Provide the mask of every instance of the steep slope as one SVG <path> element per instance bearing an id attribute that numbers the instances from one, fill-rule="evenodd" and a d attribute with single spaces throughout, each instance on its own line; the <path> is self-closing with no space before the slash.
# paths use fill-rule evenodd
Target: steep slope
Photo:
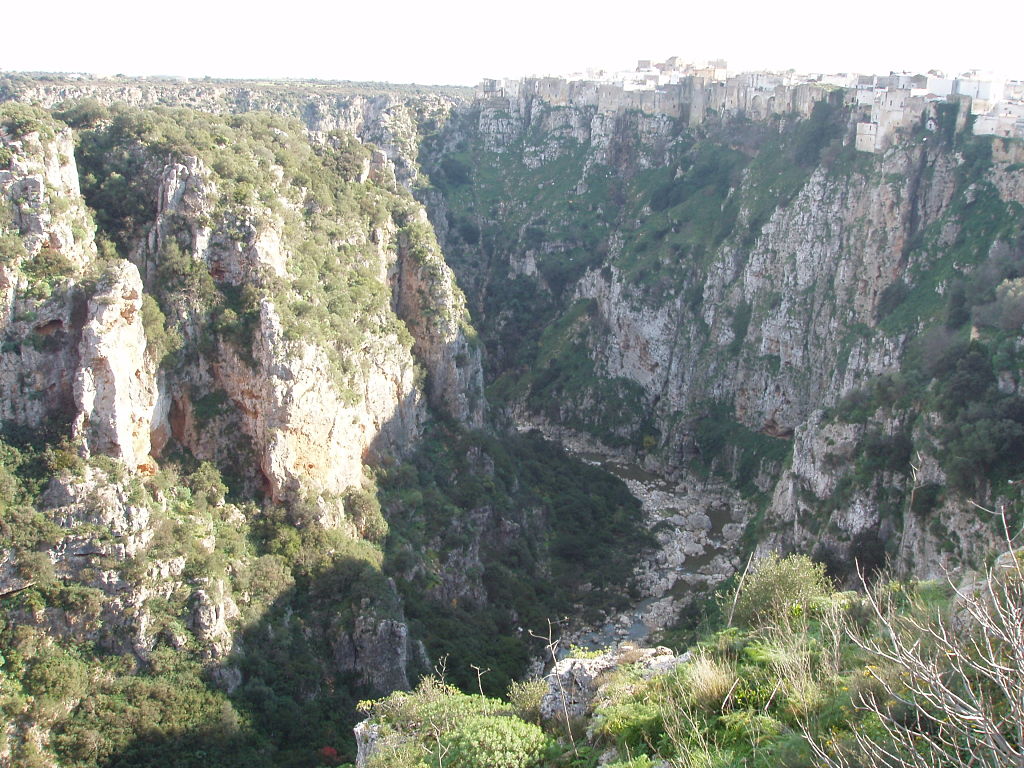
<path id="1" fill-rule="evenodd" d="M 598 440 L 604 452 L 654 471 L 688 494 L 706 482 L 710 499 L 725 484 L 748 523 L 746 545 L 814 550 L 848 579 L 852 552 L 874 567 L 889 553 L 906 572 L 930 574 L 963 558 L 976 563 L 999 534 L 990 518 L 968 504 L 1003 505 L 1019 495 L 1006 474 L 1022 454 L 1016 350 L 1021 330 L 1013 311 L 1021 239 L 1020 142 L 970 135 L 963 102 L 932 103 L 890 150 L 873 156 L 853 150 L 858 109 L 841 89 L 815 104 L 808 115 L 712 116 L 697 127 L 657 112 L 574 104 L 523 86 L 512 97 L 484 93 L 424 144 L 424 168 L 442 196 L 430 211 L 487 345 L 487 378 L 492 404 L 516 423 L 539 425 L 577 445 Z M 974 416 L 998 426 L 994 449 L 967 445 Z M 852 427 L 838 411 L 821 412 L 849 396 L 865 403 Z M 935 393 L 953 387 L 966 407 L 936 401 Z M 900 394 L 853 395 L 885 388 L 895 379 Z M 976 390 L 952 380 L 974 375 Z M 916 489 L 930 493 L 926 511 Z"/>
<path id="2" fill-rule="evenodd" d="M 453 678 L 469 682 L 471 662 L 489 663 L 495 693 L 524 671 L 536 642 L 517 623 L 540 629 L 548 615 L 573 613 L 584 599 L 593 612 L 624 599 L 635 551 L 648 541 L 637 528 L 637 503 L 614 477 L 581 465 L 536 437 L 504 445 L 476 429 L 485 423 L 480 348 L 463 299 L 422 207 L 404 190 L 387 155 L 344 131 L 311 138 L 300 123 L 266 114 L 220 116 L 183 109 L 142 110 L 90 101 L 65 106 L 57 119 L 40 108 L 3 104 L 3 192 L 12 217 L 3 230 L 5 325 L 0 540 L 0 702 L 7 724 L 0 752 L 1 765 L 137 765 L 168 754 L 183 764 L 312 765 L 321 747 L 346 750 L 357 698 L 401 689 L 449 653 Z M 544 592 L 554 572 L 559 591 Z"/>
<path id="3" fill-rule="evenodd" d="M 11 493 L 4 515 L 4 640 L 7 737 L 5 759 L 20 764 L 52 758 L 106 760 L 114 750 L 139 755 L 158 747 L 103 722 L 129 680 L 104 669 L 102 655 L 113 654 L 138 675 L 128 708 L 137 713 L 155 687 L 175 677 L 198 698 L 188 716 L 177 715 L 181 700 L 157 708 L 146 727 L 191 728 L 233 704 L 202 682 L 202 668 L 261 717 L 266 714 L 252 686 L 287 690 L 286 677 L 311 664 L 306 677 L 337 690 L 305 706 L 312 731 L 344 739 L 322 713 L 349 711 L 356 690 L 385 691 L 408 686 L 407 668 L 426 664 L 407 632 L 396 592 L 381 573 L 379 542 L 387 527 L 367 490 L 362 461 L 371 450 L 387 455 L 408 451 L 422 426 L 429 398 L 442 405 L 443 387 L 429 397 L 414 379 L 413 338 L 391 307 L 388 273 L 401 271 L 397 236 L 417 210 L 382 163 L 371 182 L 370 152 L 352 139 L 313 150 L 297 125 L 260 119 L 233 125 L 190 114 L 68 115 L 82 131 L 79 152 L 85 199 L 100 212 L 99 257 L 79 188 L 69 131 L 42 111 L 15 105 L 4 108 L 5 193 L 16 215 L 4 233 L 9 310 L 5 354 L 12 403 L 42 401 L 42 407 L 13 411 L 5 422 L 5 477 Z M 427 364 L 437 380 L 447 381 L 461 324 L 439 336 L 430 322 L 412 323 L 433 355 Z M 345 166 L 316 191 L 315 214 L 284 186 L 302 164 L 315 172 L 329 161 Z M 211 158 L 219 173 L 172 143 L 188 118 L 193 138 L 211 128 L 230 149 Z M 442 264 L 420 278 L 424 290 L 453 303 L 430 308 L 460 318 L 459 296 Z M 244 624 L 284 627 L 298 608 L 309 633 L 254 643 L 238 633 Z M 252 645 L 288 655 L 283 674 L 254 674 Z M 297 153 L 260 167 L 255 149 L 286 141 L 290 130 Z M 227 741 L 287 750 L 290 742 L 248 729 Z M 321 585 L 330 581 L 357 609 L 341 614 Z M 231 469 L 234 504 L 216 470 L 205 458 Z M 301 270 L 318 268 L 316 259 L 334 259 L 319 283 Z M 421 228 L 405 238 L 429 252 L 431 234 Z M 84 706 L 84 680 L 99 679 L 93 707 Z M 475 365 L 463 342 L 461 367 Z"/>
<path id="4" fill-rule="evenodd" d="M 995 518 L 970 503 L 1016 512 L 1024 432 L 1018 353 L 1022 326 L 1024 151 L 1019 142 L 970 135 L 965 102 L 934 102 L 879 155 L 854 151 L 858 106 L 840 89 L 756 113 L 705 110 L 702 120 L 620 104 L 577 104 L 531 91 L 467 102 L 447 94 L 345 94 L 218 84 L 56 82 L 5 78 L 2 95 L 58 108 L 4 104 L 0 185 L 9 214 L 0 237 L 4 335 L 0 364 L 4 504 L 0 568 L 5 738 L 0 760 L 13 764 L 137 765 L 169 753 L 184 764 L 311 765 L 344 751 L 356 697 L 403 688 L 447 654 L 450 680 L 496 695 L 536 657 L 549 618 L 573 617 L 553 630 L 600 643 L 685 623 L 701 610 L 700 594 L 740 568 L 750 551 L 810 551 L 842 581 L 888 562 L 907 575 L 984 561 L 1000 534 Z M 536 428 L 586 458 L 582 465 L 530 430 Z M 134 107 L 159 101 L 204 108 Z"/>

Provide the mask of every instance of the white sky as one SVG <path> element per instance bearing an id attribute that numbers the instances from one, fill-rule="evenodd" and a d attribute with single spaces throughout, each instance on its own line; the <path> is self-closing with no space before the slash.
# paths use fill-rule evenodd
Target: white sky
<path id="1" fill-rule="evenodd" d="M 8 10 L 0 43 L 0 70 L 87 72 L 105 74 L 337 79 L 472 85 L 482 78 L 567 73 L 591 67 L 632 68 L 638 58 L 727 59 L 731 69 L 790 68 L 805 71 L 881 73 L 938 68 L 954 73 L 973 68 L 1024 78 L 1024 3 L 1018 0 L 971 3 L 960 0 L 866 0 L 830 4 L 824 0 L 653 1 L 515 0 L 504 3 L 463 0 L 369 2 L 294 0 L 267 5 L 216 0 L 44 0 L 37 15 L 24 3 Z"/>

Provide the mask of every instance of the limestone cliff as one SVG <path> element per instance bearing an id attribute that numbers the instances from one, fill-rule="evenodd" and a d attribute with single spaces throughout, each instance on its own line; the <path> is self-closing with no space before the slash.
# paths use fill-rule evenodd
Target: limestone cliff
<path id="1" fill-rule="evenodd" d="M 95 259 L 94 226 L 81 197 L 71 132 L 54 124 L 48 117 L 27 111 L 18 114 L 23 119 L 0 129 L 0 157 L 6 161 L 0 169 L 0 233 L 3 255 L 0 265 L 0 325 L 5 339 L 0 352 L 0 414 L 5 422 L 36 430 L 53 418 L 67 419 L 73 406 L 73 382 L 78 360 L 78 337 L 82 326 L 83 292 L 76 287 L 74 278 Z"/>
<path id="2" fill-rule="evenodd" d="M 280 501 L 323 492 L 334 496 L 362 483 L 366 457 L 403 454 L 414 443 L 426 414 L 426 402 L 414 372 L 419 364 L 427 370 L 430 402 L 459 420 L 479 425 L 482 412 L 479 353 L 464 338 L 468 322 L 462 299 L 450 271 L 438 254 L 428 254 L 413 265 L 409 247 L 411 226 L 388 217 L 371 228 L 347 211 L 337 212 L 348 219 L 343 248 L 359 251 L 366 260 L 360 267 L 379 292 L 393 283 L 391 302 L 366 307 L 355 346 L 347 347 L 326 337 L 314 342 L 298 328 L 306 321 L 292 313 L 295 302 L 308 299 L 293 287 L 312 279 L 294 259 L 295 248 L 306 247 L 300 211 L 290 202 L 275 211 L 259 206 L 222 213 L 223 196 L 210 169 L 198 157 L 152 169 L 158 214 L 131 257 L 145 270 L 151 290 L 159 291 L 163 259 L 180 251 L 228 291 L 248 291 L 248 338 L 221 336 L 211 350 L 182 363 L 170 382 L 174 437 L 200 458 L 229 462 L 237 447 L 237 429 L 251 440 L 261 478 L 273 500 Z M 177 294 L 164 302 L 179 318 L 178 331 L 184 339 L 202 346 L 201 334 L 210 333 L 185 294 Z M 197 427 L 193 403 L 219 393 L 228 397 L 206 430 Z M 375 190 L 365 171 L 359 184 Z"/>
<path id="3" fill-rule="evenodd" d="M 1015 275 L 1020 206 L 1018 143 L 966 135 L 957 104 L 931 104 L 930 119 L 904 132 L 890 150 L 871 156 L 853 150 L 856 115 L 839 92 L 797 115 L 768 116 L 756 122 L 717 117 L 697 127 L 661 114 L 597 108 L 525 89 L 507 100 L 483 97 L 456 112 L 443 134 L 426 145 L 425 167 L 441 194 L 431 213 L 445 234 L 446 251 L 479 319 L 496 405 L 520 422 L 586 435 L 623 458 L 691 488 L 716 475 L 766 509 L 757 526 L 762 546 L 811 549 L 840 561 L 857 548 L 884 549 L 905 569 L 931 575 L 939 562 L 975 561 L 996 530 L 972 512 L 962 489 L 944 494 L 930 526 L 906 512 L 916 486 L 944 487 L 949 423 L 928 422 L 926 402 L 869 416 L 867 426 L 845 426 L 820 411 L 890 375 L 900 379 L 928 345 L 945 352 L 939 329 L 952 291 L 983 284 L 970 298 Z M 888 473 L 869 489 L 852 467 L 877 440 L 896 446 Z M 986 344 L 1014 346 L 1012 319 L 1008 342 L 989 319 L 973 336 Z M 1008 398 L 1017 390 L 1017 376 L 1006 362 L 998 373 Z M 1001 491 L 976 490 L 993 505 Z"/>
<path id="4" fill-rule="evenodd" d="M 142 280 L 133 264 L 118 261 L 100 277 L 96 292 L 89 300 L 79 350 L 80 368 L 75 377 L 74 392 L 78 412 L 74 428 L 75 435 L 82 438 L 85 453 L 111 456 L 140 471 L 153 471 L 151 433 L 156 425 L 166 419 L 168 400 L 159 396 L 154 357 L 146 355 L 146 340 L 142 317 Z"/>
<path id="5" fill-rule="evenodd" d="M 475 332 L 470 324 L 464 297 L 442 255 L 427 221 L 426 213 L 421 211 L 417 221 L 400 233 L 399 255 L 394 272 L 396 313 L 405 320 L 415 341 L 414 349 L 428 371 L 428 391 L 433 404 L 459 421 L 473 427 L 483 426 L 484 404 L 480 349 Z"/>
<path id="6" fill-rule="evenodd" d="M 253 761 L 336 740 L 355 696 L 405 686 L 451 648 L 460 682 L 497 688 L 528 665 L 533 631 L 553 615 L 576 615 L 567 637 L 600 645 L 669 628 L 696 594 L 722 583 L 751 551 L 808 550 L 848 580 L 854 562 L 925 575 L 985 557 L 999 520 L 974 505 L 1013 512 L 1024 437 L 1020 368 L 1024 314 L 1021 143 L 969 135 L 957 102 L 934 103 L 881 153 L 855 151 L 857 111 L 840 91 L 758 111 L 757 121 L 723 111 L 696 123 L 680 113 L 561 99 L 534 88 L 503 102 L 438 94 L 307 92 L 212 83 L 38 82 L 26 77 L 4 96 L 56 105 L 67 127 L 39 108 L 4 104 L 0 153 L 2 347 L 0 351 L 0 593 L 5 599 L 0 685 L 18 691 L 4 763 L 101 745 L 109 759 L 160 747 L 108 729 L 94 738 L 92 708 L 139 701 L 164 713 L 206 707 L 187 728 L 161 730 L 187 740 L 213 721 L 258 724 Z M 53 706 L 37 707 L 52 664 L 71 683 Z M 125 676 L 105 669 L 98 653 L 124 654 Z M 492 665 L 491 679 L 475 680 L 468 663 Z M 573 462 L 532 428 L 585 458 Z M 72 682 L 95 682 L 95 706 Z M 283 735 L 279 722 L 313 724 Z"/>
<path id="7" fill-rule="evenodd" d="M 373 471 L 411 454 L 432 411 L 469 426 L 481 426 L 484 409 L 479 356 L 464 301 L 419 205 L 396 183 L 396 164 L 349 133 L 310 136 L 300 123 L 268 117 L 220 119 L 195 113 L 77 112 L 68 116 L 78 136 L 41 109 L 4 104 L 0 188 L 6 214 L 2 222 L 3 349 L 0 353 L 5 498 L 0 524 L 0 595 L 5 598 L 4 619 L 24 628 L 17 642 L 39 642 L 19 657 L 40 666 L 75 642 L 124 657 L 133 674 L 156 674 L 167 653 L 202 670 L 225 692 L 266 684 L 252 669 L 269 644 L 288 659 L 279 666 L 335 690 L 347 709 L 356 689 L 378 695 L 403 686 L 431 661 L 406 624 L 396 586 L 382 575 L 380 543 L 388 529 L 375 496 Z M 0 765 L 55 753 L 50 734 L 82 710 L 82 691 L 70 690 L 59 707 L 41 714 L 17 703 Z M 193 120 L 189 130 L 218 134 L 206 145 L 174 146 L 180 120 Z M 358 98 L 354 108 L 410 128 L 411 117 L 380 117 L 390 103 Z M 94 674 L 100 691 L 120 686 L 118 675 Z M 295 609 L 307 629 L 292 636 Z M 88 652 L 75 665 L 98 664 Z"/>

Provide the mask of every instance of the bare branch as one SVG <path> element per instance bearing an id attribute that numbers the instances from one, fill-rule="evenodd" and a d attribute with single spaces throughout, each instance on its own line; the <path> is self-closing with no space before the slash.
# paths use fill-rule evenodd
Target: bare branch
<path id="1" fill-rule="evenodd" d="M 852 641 L 871 656 L 888 663 L 898 675 L 877 677 L 888 701 L 872 696 L 861 698 L 860 707 L 876 715 L 882 735 L 854 731 L 855 754 L 851 755 L 833 743 L 821 743 L 805 724 L 802 731 L 822 768 L 852 768 L 855 764 L 886 768 L 1006 768 L 1010 766 L 1024 767 L 1024 575 L 1004 507 L 995 512 L 975 504 L 976 508 L 1001 516 L 1008 549 L 982 581 L 953 587 L 954 601 L 952 616 L 930 615 L 921 610 L 901 616 L 882 589 L 865 589 L 865 599 L 874 617 L 874 632 L 846 629 Z"/>

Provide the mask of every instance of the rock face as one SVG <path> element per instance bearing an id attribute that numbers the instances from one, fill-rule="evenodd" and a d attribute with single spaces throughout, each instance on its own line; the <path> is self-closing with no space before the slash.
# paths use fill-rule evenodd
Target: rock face
<path id="1" fill-rule="evenodd" d="M 102 596 L 72 610 L 70 606 L 49 606 L 25 615 L 24 623 L 45 628 L 56 637 L 70 638 L 77 642 L 93 642 L 115 653 L 129 652 L 143 657 L 152 647 L 153 639 L 148 629 L 149 619 L 143 607 L 151 592 L 151 585 L 126 580 L 117 569 L 121 564 L 144 553 L 153 539 L 150 511 L 132 491 L 126 479 L 119 480 L 97 468 L 85 467 L 80 476 L 65 472 L 54 477 L 40 499 L 40 506 L 58 525 L 61 531 L 57 541 L 46 553 L 56 578 L 89 589 Z M 9 592 L 28 586 L 3 578 L 0 591 Z M 180 569 L 167 575 L 171 581 L 180 574 Z M 103 561 L 107 567 L 96 568 Z"/>
<path id="2" fill-rule="evenodd" d="M 939 546 L 947 548 L 942 561 L 970 560 L 993 539 L 978 547 L 934 531 L 965 523 L 966 498 L 949 495 L 931 531 L 905 514 L 913 488 L 911 463 L 936 464 L 942 451 L 936 428 L 915 431 L 909 413 L 870 416 L 868 427 L 838 423 L 820 411 L 880 377 L 898 374 L 957 283 L 971 280 L 1014 252 L 1015 213 L 1023 203 L 1016 143 L 967 138 L 956 114 L 941 114 L 885 152 L 869 158 L 852 150 L 857 112 L 837 98 L 808 106 L 806 121 L 768 117 L 763 126 L 712 119 L 697 131 L 658 114 L 613 113 L 526 88 L 506 99 L 483 98 L 455 112 L 442 137 L 425 144 L 424 165 L 447 194 L 429 210 L 446 234 L 446 252 L 481 324 L 490 373 L 504 402 L 491 403 L 520 424 L 547 424 L 567 434 L 585 433 L 623 461 L 690 488 L 701 488 L 709 471 L 766 509 L 757 534 L 767 548 L 830 548 L 836 561 L 848 560 L 856 540 L 882 542 L 908 571 L 930 574 Z M 849 490 L 864 477 L 851 471 L 868 438 L 877 435 L 900 446 L 906 433 L 915 450 L 874 489 Z M 1019 391 L 1012 365 L 998 373 L 1006 393 Z M 462 194 L 459 179 L 474 179 L 474 195 Z M 545 333 L 528 334 L 537 318 L 544 318 Z M 813 124 L 825 140 L 806 143 Z M 943 485 L 947 478 L 938 475 L 924 482 Z M 771 164 L 787 156 L 787 171 Z"/>
<path id="3" fill-rule="evenodd" d="M 18 136 L 0 133 L 0 150 L 12 154 L 7 168 L 0 168 L 0 207 L 11 213 L 9 222 L 0 217 L 0 234 L 4 239 L 4 259 L 0 266 L 0 328 L 5 338 L 0 352 L 0 420 L 35 430 L 53 418 L 65 422 L 73 411 L 73 382 L 77 364 L 82 300 L 72 278 L 95 259 L 96 249 L 93 238 L 94 226 L 81 196 L 71 132 L 44 121 L 37 130 Z"/>
<path id="4" fill-rule="evenodd" d="M 332 131 L 352 131 L 384 148 L 362 161 L 356 179 L 382 182 L 393 172 L 407 185 L 417 178 L 421 162 L 440 183 L 420 192 L 476 316 L 486 319 L 490 373 L 514 394 L 501 408 L 523 422 L 544 418 L 593 434 L 627 459 L 684 482 L 701 451 L 695 421 L 711 402 L 739 428 L 780 441 L 804 434 L 793 446 L 794 469 L 782 477 L 782 461 L 760 459 L 755 486 L 770 497 L 776 544 L 797 545 L 798 496 L 834 491 L 840 475 L 827 467 L 808 466 L 816 439 L 807 432 L 815 411 L 877 376 L 898 371 L 917 330 L 907 323 L 883 322 L 900 295 L 922 283 L 943 250 L 959 247 L 971 213 L 992 189 L 1002 204 L 1021 204 L 1020 149 L 1012 142 L 993 142 L 989 167 L 976 164 L 959 146 L 962 116 L 933 114 L 917 135 L 872 158 L 850 152 L 858 118 L 848 99 L 794 93 L 792 103 L 755 107 L 757 126 L 731 122 L 721 115 L 699 121 L 642 104 L 633 111 L 583 87 L 536 80 L 500 98 L 350 96 L 323 90 L 292 100 L 245 85 L 105 82 L 19 82 L 17 98 L 49 104 L 86 96 L 108 103 L 180 103 L 224 114 L 265 110 L 298 116 L 318 141 Z M 324 383 L 330 362 L 312 346 L 282 342 L 282 305 L 262 302 L 254 350 L 263 354 L 256 377 L 230 344 L 217 357 L 189 370 L 187 392 L 177 384 L 170 408 L 179 438 L 202 458 L 222 458 L 239 447 L 217 435 L 224 430 L 249 437 L 263 481 L 274 499 L 290 498 L 301 485 L 334 494 L 359 481 L 363 457 L 394 453 L 414 439 L 425 412 L 408 354 L 378 338 L 354 408 L 341 388 Z M 413 336 L 413 358 L 427 370 L 425 395 L 432 406 L 475 428 L 484 419 L 479 345 L 466 327 L 462 296 L 432 237 L 422 238 L 414 225 L 387 224 L 357 238 L 375 239 L 395 310 Z M 240 286 L 271 276 L 290 280 L 286 215 L 217 221 L 211 215 L 220 194 L 209 168 L 199 158 L 181 158 L 152 171 L 159 176 L 156 221 L 133 257 L 150 289 L 162 247 L 187 229 L 187 250 L 217 281 Z M 2 182 L 29 201 L 45 186 L 78 195 L 67 133 L 57 133 L 53 152 L 33 138 L 18 139 L 22 155 L 40 159 L 13 164 Z M 557 386 L 544 392 L 522 372 L 550 367 L 551 350 L 530 351 L 520 331 L 531 320 L 555 325 L 572 316 L 568 304 L 589 308 L 561 342 L 579 352 L 585 375 L 551 372 Z M 84 243 L 34 213 L 31 204 L 17 213 L 26 242 Z M 191 413 L 194 403 L 226 390 L 236 413 L 214 417 L 219 429 L 203 429 Z M 882 524 L 866 497 L 833 521 L 847 536 Z M 704 458 L 732 481 L 750 471 L 739 449 Z M 718 221 L 718 234 L 691 236 L 695 220 Z M 696 215 L 688 196 L 698 190 L 715 201 Z M 4 405 L 33 411 L 11 415 L 23 422 L 42 417 L 39 405 Z M 770 167 L 772 152 L 786 154 L 790 175 Z M 701 173 L 721 176 L 724 187 L 701 187 Z M 57 375 L 42 375 L 47 390 L 68 389 Z M 489 173 L 499 179 L 497 197 L 486 188 Z M 510 304 L 499 286 L 519 285 Z M 158 445 L 172 432 L 157 425 Z M 575 211 L 564 204 L 568 195 L 581 204 Z M 457 190 L 473 182 L 474 196 Z M 1006 389 L 1018 385 L 1003 371 Z M 794 107 L 802 119 L 781 114 Z"/>
<path id="5" fill-rule="evenodd" d="M 63 528 L 71 529 L 85 525 L 97 526 L 113 535 L 119 541 L 115 550 L 119 559 L 134 557 L 146 549 L 153 537 L 150 509 L 133 499 L 125 481 L 114 481 L 106 472 L 92 467 L 85 467 L 81 479 L 69 474 L 59 475 L 53 478 L 42 497 L 41 502 Z"/>
<path id="6" fill-rule="evenodd" d="M 690 660 L 689 653 L 677 657 L 669 648 L 638 648 L 632 645 L 624 644 L 615 650 L 590 658 L 566 658 L 558 661 L 546 676 L 548 691 L 542 698 L 540 706 L 541 717 L 545 720 L 571 720 L 590 714 L 595 699 L 600 695 L 602 678 L 607 681 L 607 673 L 626 664 L 637 665 L 641 675 L 646 678 L 666 673 Z"/>
<path id="7" fill-rule="evenodd" d="M 193 595 L 193 606 L 189 624 L 210 659 L 216 660 L 226 658 L 233 647 L 233 638 L 229 623 L 240 616 L 238 608 L 222 580 L 218 580 L 206 588 L 196 590 Z"/>
<path id="8" fill-rule="evenodd" d="M 365 768 L 371 756 L 375 753 L 379 739 L 379 727 L 364 721 L 357 724 L 353 730 L 355 736 L 357 748 L 357 753 L 355 765 L 359 768 Z"/>
<path id="9" fill-rule="evenodd" d="M 28 257 L 35 257 L 43 250 L 61 254 L 80 269 L 95 257 L 96 249 L 93 239 L 94 225 L 82 200 L 77 167 L 74 158 L 74 138 L 70 129 L 44 124 L 41 128 L 16 136 L 0 132 L 0 146 L 13 153 L 8 166 L 0 170 L 0 192 L 12 206 L 12 224 L 20 236 Z"/>
<path id="10" fill-rule="evenodd" d="M 379 339 L 378 356 L 370 358 L 362 380 L 361 397 L 356 405 L 344 399 L 333 382 L 330 360 L 317 345 L 287 341 L 273 303 L 267 300 L 261 303 L 253 353 L 257 364 L 256 374 L 227 346 L 213 369 L 215 379 L 240 410 L 242 427 L 252 438 L 260 459 L 260 468 L 272 499 L 295 498 L 303 492 L 339 493 L 361 483 L 364 456 L 372 450 L 399 452 L 416 438 L 425 415 L 422 396 L 415 386 L 413 360 L 396 340 Z"/>
<path id="11" fill-rule="evenodd" d="M 75 425 L 75 433 L 82 437 L 86 451 L 118 458 L 131 467 L 144 470 L 152 467 L 150 435 L 155 422 L 167 416 L 157 410 L 162 403 L 158 393 L 155 363 L 146 353 L 146 339 L 142 319 L 142 281 L 135 266 L 127 262 L 117 262 L 102 278 L 96 294 L 89 301 L 79 352 L 81 367 L 75 379 L 75 398 L 79 413 Z"/>
<path id="12" fill-rule="evenodd" d="M 428 390 L 432 404 L 457 420 L 475 428 L 482 427 L 484 414 L 483 380 L 479 346 L 469 321 L 465 300 L 430 231 L 425 211 L 421 210 L 419 219 L 413 227 L 407 228 L 399 242 L 399 256 L 394 273 L 396 313 L 406 321 L 415 340 L 414 351 L 423 362 L 429 374 Z"/>
<path id="13" fill-rule="evenodd" d="M 293 499 L 304 493 L 338 494 L 361 483 L 363 462 L 369 455 L 401 455 L 415 442 L 426 414 L 426 401 L 414 376 L 417 362 L 428 370 L 430 403 L 464 422 L 479 426 L 484 412 L 479 351 L 467 341 L 464 301 L 450 271 L 436 250 L 412 267 L 407 238 L 392 221 L 388 226 L 353 236 L 375 250 L 380 279 L 393 281 L 393 305 L 414 339 L 412 353 L 394 333 L 377 333 L 367 324 L 365 346 L 358 353 L 358 368 L 342 392 L 330 354 L 318 344 L 295 338 L 282 323 L 275 296 L 260 300 L 250 351 L 224 342 L 208 366 L 194 366 L 189 376 L 193 389 L 226 392 L 237 413 L 237 425 L 251 438 L 271 499 Z M 269 279 L 290 279 L 283 221 L 272 218 L 263 226 L 235 219 L 207 226 L 217 190 L 200 160 L 163 168 L 159 189 L 160 213 L 136 259 L 155 275 L 168 231 L 186 224 L 192 258 L 204 265 L 217 280 L 234 286 L 259 285 Z M 184 423 L 176 435 L 201 457 L 214 459 L 225 452 L 212 433 L 200 434 L 190 416 L 191 402 L 181 395 L 177 399 Z"/>
<path id="14" fill-rule="evenodd" d="M 904 248 L 912 208 L 921 227 L 943 216 L 953 191 L 955 159 L 945 154 L 929 159 L 920 149 L 887 154 L 877 174 L 902 181 L 878 184 L 876 176 L 835 177 L 818 168 L 788 205 L 775 209 L 751 246 L 726 241 L 710 261 L 701 290 L 700 314 L 694 318 L 684 296 L 667 297 L 654 303 L 615 266 L 589 272 L 576 285 L 575 298 L 594 301 L 598 334 L 591 355 L 608 377 L 628 379 L 642 387 L 649 402 L 655 400 L 664 426 L 672 413 L 685 413 L 704 400 L 733 401 L 736 419 L 753 428 L 789 434 L 818 408 L 872 377 L 898 369 L 904 341 L 901 335 L 849 340 L 850 327 L 875 327 L 877 305 L 883 292 L 907 272 Z M 932 177 L 923 203 L 910 194 L 923 164 Z M 662 430 L 666 442 L 680 439 L 671 428 Z M 743 314 L 742 336 L 738 336 L 737 313 Z M 741 206 L 738 221 L 753 215 Z M 836 365 L 845 351 L 845 365 Z"/>
<path id="15" fill-rule="evenodd" d="M 408 690 L 410 686 L 407 671 L 411 660 L 410 653 L 412 642 L 405 623 L 389 619 L 381 619 L 372 615 L 369 605 L 364 605 L 364 611 L 356 620 L 353 630 L 336 639 L 334 643 L 335 662 L 339 670 L 355 673 L 363 684 L 377 696 L 396 690 Z"/>

